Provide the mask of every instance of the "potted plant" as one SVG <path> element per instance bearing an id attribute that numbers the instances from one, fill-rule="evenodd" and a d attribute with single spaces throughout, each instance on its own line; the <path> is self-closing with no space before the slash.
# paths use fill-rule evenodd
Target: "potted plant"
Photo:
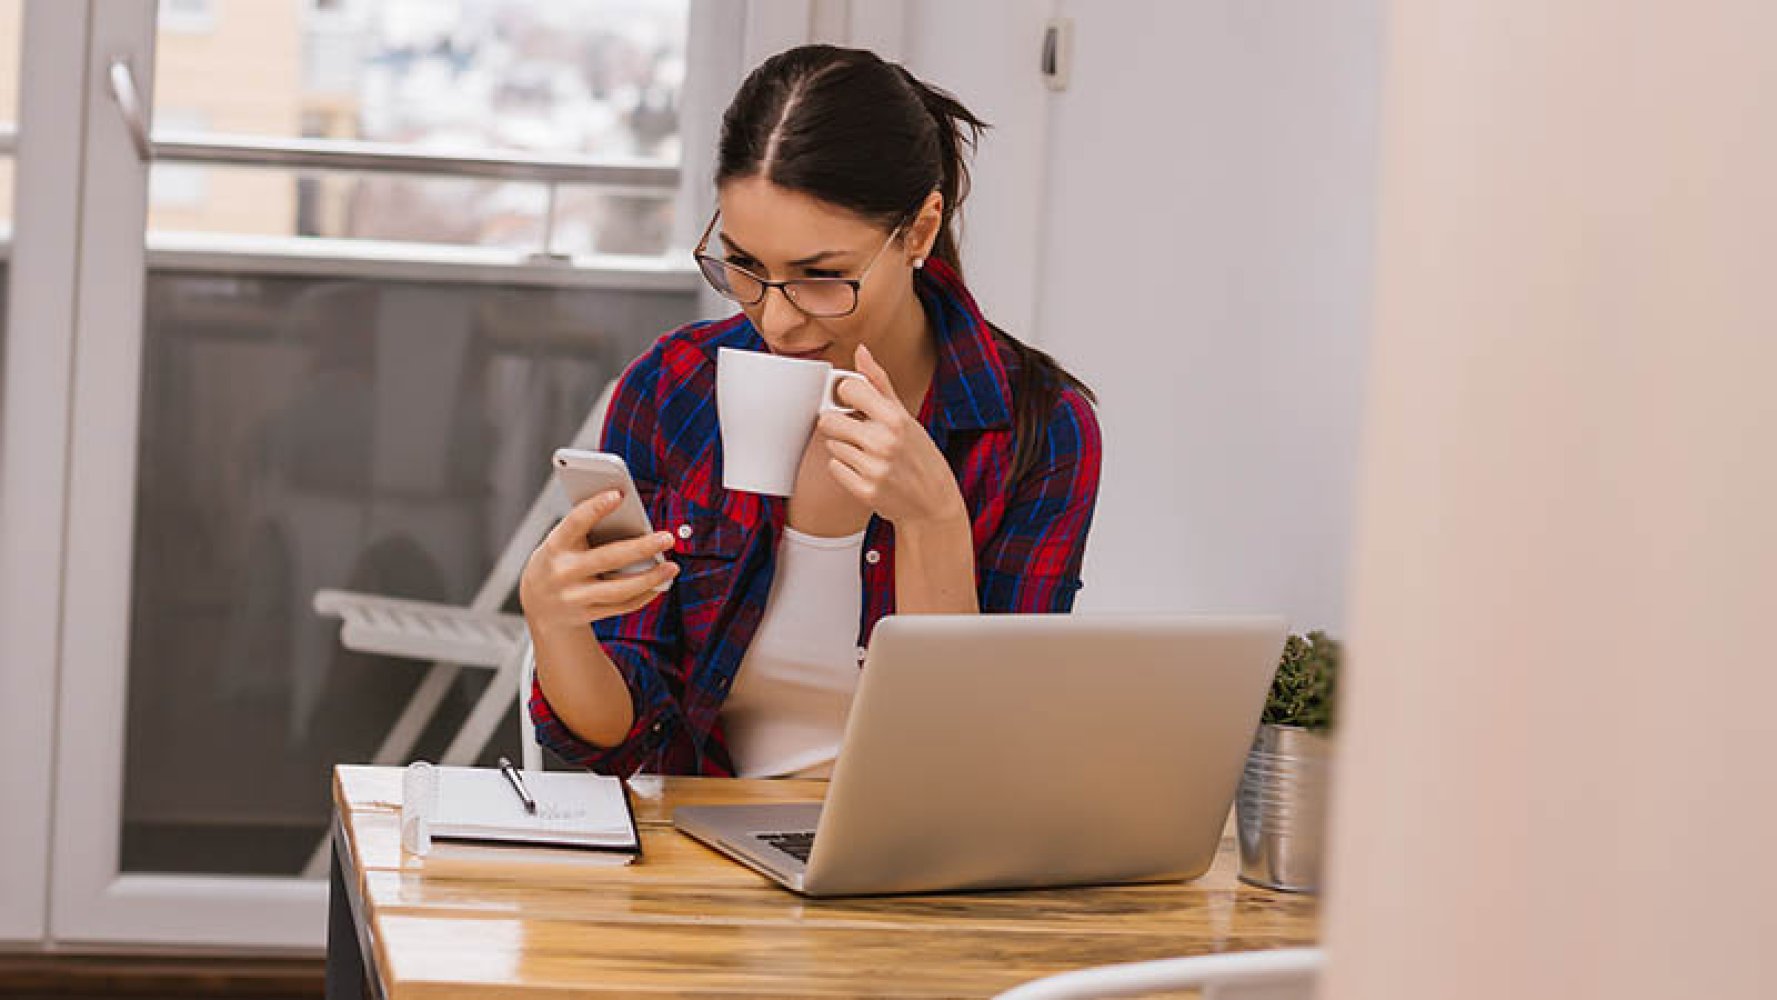
<path id="1" fill-rule="evenodd" d="M 1242 881 L 1285 891 L 1314 892 L 1320 887 L 1331 767 L 1331 741 L 1335 688 L 1342 651 L 1339 642 L 1320 631 L 1291 636 L 1286 641 L 1236 799 L 1236 810 Z"/>

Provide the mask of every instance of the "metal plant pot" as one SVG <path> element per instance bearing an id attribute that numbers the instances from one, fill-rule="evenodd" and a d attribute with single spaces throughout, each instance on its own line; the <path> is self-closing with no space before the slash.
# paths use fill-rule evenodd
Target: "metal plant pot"
<path id="1" fill-rule="evenodd" d="M 1321 885 L 1331 764 L 1331 742 L 1324 733 L 1290 726 L 1261 725 L 1248 756 L 1236 803 L 1241 879 L 1252 884 L 1292 892 L 1316 892 Z"/>

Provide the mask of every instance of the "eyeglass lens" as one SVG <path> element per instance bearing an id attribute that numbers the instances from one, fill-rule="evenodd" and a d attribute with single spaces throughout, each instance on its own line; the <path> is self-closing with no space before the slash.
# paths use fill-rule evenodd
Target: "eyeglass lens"
<path id="1" fill-rule="evenodd" d="M 831 279 L 802 279 L 786 281 L 782 287 L 785 294 L 797 307 L 812 315 L 821 316 L 841 315 L 852 311 L 856 304 L 856 289 L 847 281 Z M 766 287 L 757 277 L 734 265 L 709 257 L 699 257 L 699 266 L 707 280 L 718 293 L 743 305 L 754 305 L 764 297 Z"/>

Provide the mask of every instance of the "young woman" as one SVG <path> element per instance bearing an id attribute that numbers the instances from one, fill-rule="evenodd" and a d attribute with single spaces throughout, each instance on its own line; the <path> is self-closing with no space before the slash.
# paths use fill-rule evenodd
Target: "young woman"
<path id="1" fill-rule="evenodd" d="M 1049 358 L 988 324 L 962 282 L 952 224 L 969 185 L 964 153 L 985 126 L 953 98 L 868 52 L 810 45 L 773 56 L 746 79 L 724 117 L 716 179 L 719 205 L 696 255 L 706 279 L 743 311 L 727 320 L 693 324 L 665 336 L 624 374 L 611 405 L 602 446 L 627 461 L 657 534 L 589 549 L 586 531 L 617 504 L 613 493 L 578 504 L 532 555 L 521 579 L 521 600 L 538 660 L 530 707 L 540 741 L 566 760 L 601 771 L 761 776 L 819 773 L 834 759 L 870 630 L 887 613 L 1068 612 L 1075 596 L 1101 468 L 1099 432 L 1087 389 Z M 722 490 L 720 439 L 714 403 L 717 350 L 724 346 L 827 361 L 868 377 L 843 383 L 837 394 L 857 415 L 823 414 L 788 499 Z M 673 558 L 645 575 L 607 581 L 600 574 L 663 551 Z"/>

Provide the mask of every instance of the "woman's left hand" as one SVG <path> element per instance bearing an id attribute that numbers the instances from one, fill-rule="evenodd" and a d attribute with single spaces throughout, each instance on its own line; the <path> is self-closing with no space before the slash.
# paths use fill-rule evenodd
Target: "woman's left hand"
<path id="1" fill-rule="evenodd" d="M 847 379 L 837 387 L 838 401 L 859 411 L 856 416 L 835 412 L 822 413 L 819 422 L 830 455 L 829 472 L 842 487 L 898 528 L 955 521 L 968 524 L 967 508 L 948 462 L 918 420 L 904 407 L 887 374 L 861 344 L 856 351 L 856 368 L 868 380 Z"/>

